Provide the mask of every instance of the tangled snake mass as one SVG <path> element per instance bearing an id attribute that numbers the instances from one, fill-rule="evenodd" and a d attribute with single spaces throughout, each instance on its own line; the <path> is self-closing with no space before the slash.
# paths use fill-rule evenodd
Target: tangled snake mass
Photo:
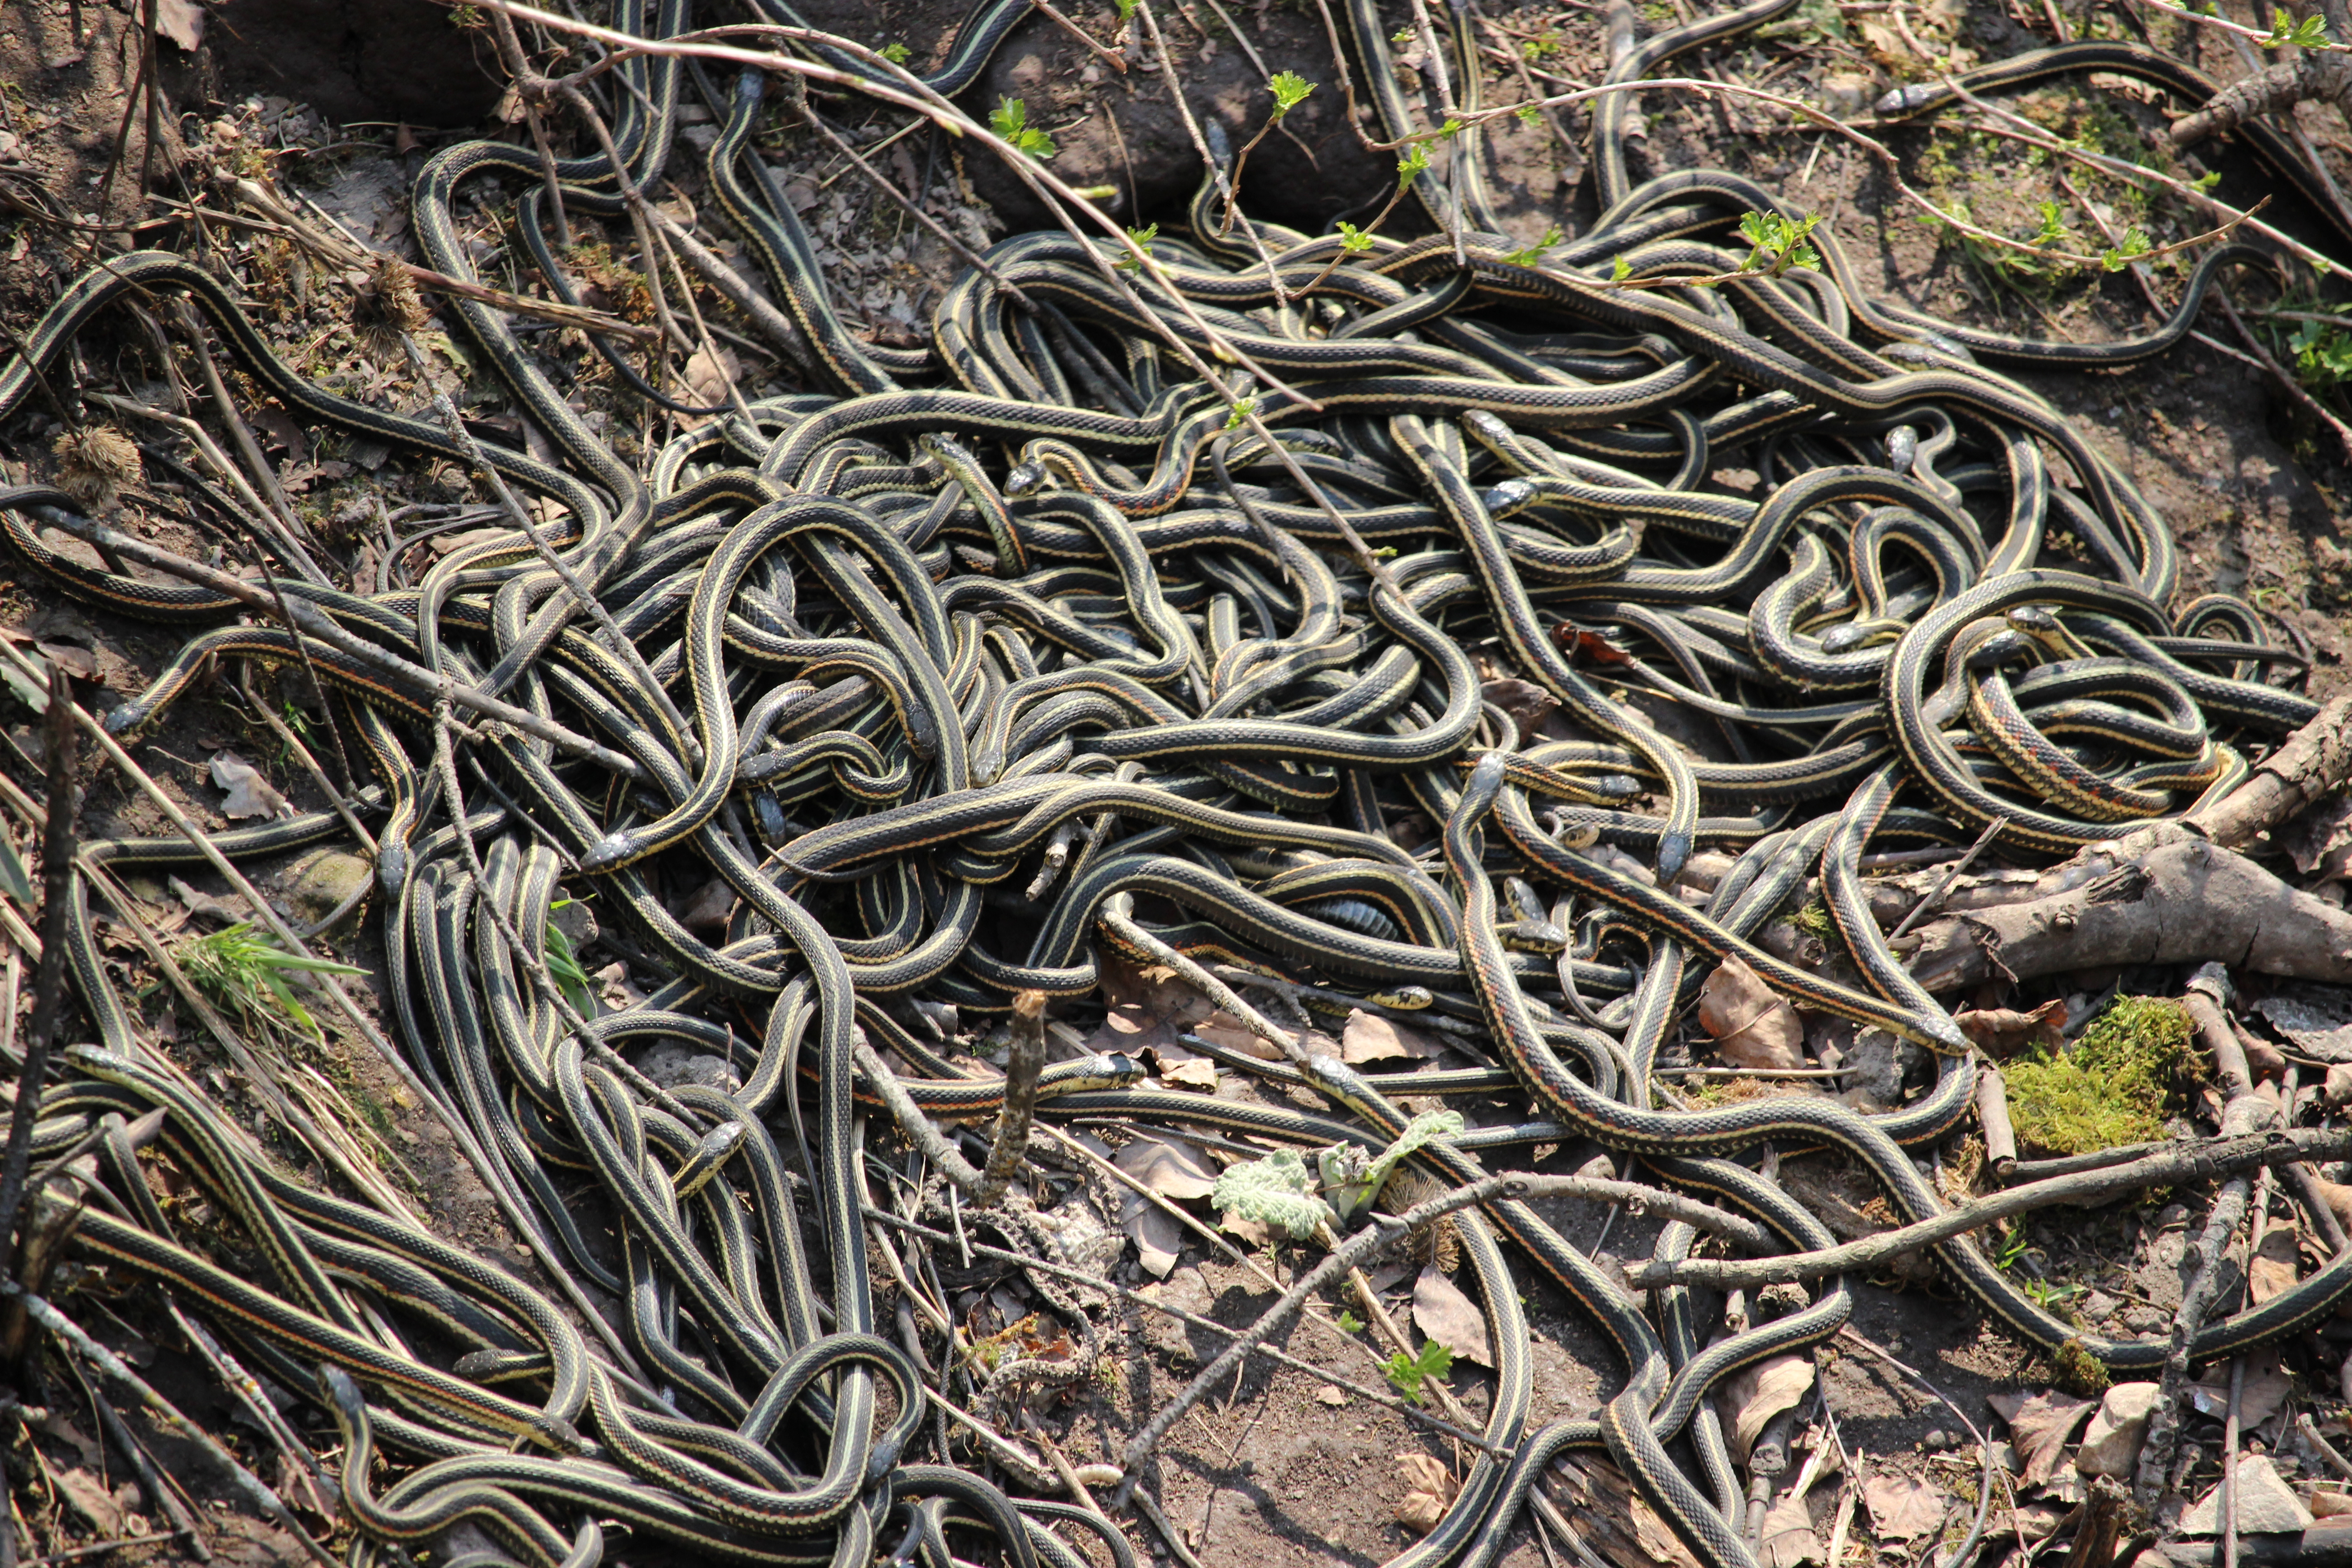
<path id="1" fill-rule="evenodd" d="M 1299 234 L 1234 210 L 1226 145 L 1170 234 L 1028 232 L 999 242 L 940 295 L 920 348 L 870 342 L 836 317 L 813 240 L 756 145 L 793 73 L 625 47 L 596 81 L 608 134 L 453 143 L 426 158 L 409 195 L 423 264 L 462 285 L 481 277 L 458 215 L 488 202 L 556 300 L 579 302 L 554 236 L 625 225 L 673 163 L 680 103 L 707 103 L 706 205 L 798 334 L 806 391 L 688 405 L 594 339 L 675 433 L 640 463 L 614 452 L 487 289 L 441 306 L 545 444 L 327 391 L 286 365 L 219 272 L 168 248 L 103 256 L 0 358 L 0 414 L 73 388 L 76 341 L 137 304 L 184 300 L 250 381 L 302 422 L 465 468 L 512 521 L 344 587 L 291 546 L 258 582 L 155 571 L 60 487 L 0 489 L 7 544 L 40 581 L 101 609 L 186 626 L 185 648 L 103 725 L 129 742 L 224 662 L 320 685 L 352 769 L 351 805 L 211 836 L 231 863 L 371 837 L 384 1032 L 541 1273 L 486 1262 L 348 1181 L 299 1179 L 152 1043 L 93 933 L 87 873 L 74 876 L 65 959 L 89 1026 L 42 1093 L 32 1158 L 94 1152 L 99 1172 L 69 1249 L 184 1305 L 339 1441 L 351 1562 L 595 1568 L 613 1537 L 662 1562 L 1133 1568 L 1121 1529 L 949 1428 L 950 1372 L 985 1422 L 1084 1375 L 1124 1309 L 1033 1207 L 972 1195 L 999 1120 L 1180 1130 L 1237 1152 L 1411 1149 L 1422 1191 L 1451 1190 L 1587 1139 L 1656 1182 L 1745 1213 L 1793 1251 L 1830 1245 L 1822 1223 L 1754 1165 L 1763 1145 L 1842 1150 L 1907 1221 L 1945 1208 L 1918 1162 L 1969 1116 L 1978 1068 L 1951 1014 L 1893 954 L 1867 899 L 1867 856 L 1994 839 L 2010 858 L 2046 864 L 2212 799 L 2317 711 L 2272 622 L 2232 596 L 2186 597 L 2166 520 L 2010 366 L 2129 366 L 2174 349 L 2220 268 L 2270 260 L 2235 242 L 2196 257 L 2174 315 L 2145 335 L 2085 345 L 1996 335 L 1875 297 L 1827 225 L 1759 262 L 1742 220 L 1798 217 L 1748 178 L 1701 168 L 1629 177 L 1622 91 L 1592 109 L 1596 222 L 1532 252 L 1500 237 L 1471 122 L 1433 138 L 1403 97 L 1371 0 L 1343 8 L 1371 111 L 1401 146 L 1423 237 Z M 1526 1202 L 1506 1196 L 1446 1216 L 1495 1347 L 1480 1437 L 1452 1504 L 1398 1568 L 1491 1562 L 1555 1458 L 1603 1452 L 1706 1568 L 1746 1568 L 1745 1500 L 1710 1394 L 1731 1373 L 1835 1334 L 1852 1305 L 1836 1278 L 1796 1309 L 1711 1343 L 1682 1288 L 1635 1299 Z M 1260 1093 L 1203 1094 L 1159 1082 L 1138 1056 L 1076 1056 L 1012 1079 L 975 1069 L 971 1040 L 1098 1015 L 1104 968 L 1174 955 L 1318 1016 L 1426 1020 L 1486 1066 L 1379 1073 L 1186 1041 Z M 1657 1086 L 1710 968 L 1738 959 L 1791 1004 L 1932 1051 L 1932 1082 L 1881 1115 L 1796 1091 L 1695 1106 Z M 973 1368 L 939 1309 L 934 1237 L 1004 1243 L 1077 1354 Z M 1944 1277 L 2020 1342 L 2127 1370 L 2162 1365 L 2163 1344 L 2100 1338 L 2054 1316 L 1961 1236 L 1933 1249 Z M 1523 1286 L 1562 1294 L 1602 1335 L 1620 1373 L 1598 1411 L 1545 1410 L 1536 1395 Z M 793 35 L 837 88 L 944 107 L 1028 6 L 990 0 L 929 79 L 845 44 Z M 614 1008 L 550 981 L 551 919 L 562 900 L 588 900 L 653 990 Z M 2105 41 L 2037 50 L 1969 79 L 1984 90 L 2096 68 L 2203 102 L 2212 86 L 2154 51 Z M 2332 1312 L 2352 1279 L 2343 1257 L 2199 1335 L 2200 1360 L 2273 1342 Z M 1789 10 L 1770 0 L 1655 34 L 1611 68 L 1622 85 Z M 1817 878 L 1843 981 L 1756 945 Z M 1443 1094 L 1533 1102 L 1532 1120 L 1421 1131 L 1399 1101 Z M 85 867 L 205 867 L 206 849 L 183 837 L 84 842 Z M 738 1064 L 727 1081 L 655 1083 L 633 1063 L 664 1043 Z M 683 0 L 618 0 L 612 36 L 675 37 L 695 25 Z M 165 1157 L 215 1213 L 202 1237 L 158 1204 L 143 1171 Z M 660 889 L 719 881 L 732 897 L 723 929 L 685 924 Z M 1557 719 L 1528 733 L 1489 689 L 1503 676 L 1539 688 Z M 226 528 L 238 503 L 180 465 L 186 507 Z M 2298 188 L 2309 171 L 2254 125 L 2243 142 Z M 1727 865 L 1706 893 L 1675 886 L 1699 851 Z M 1478 111 L 1476 60 L 1455 63 L 1465 121 Z M 744 20 L 795 26 L 784 0 L 755 0 Z M 1696 1233 L 1675 1222 L 1656 1256 L 1687 1256 Z"/>

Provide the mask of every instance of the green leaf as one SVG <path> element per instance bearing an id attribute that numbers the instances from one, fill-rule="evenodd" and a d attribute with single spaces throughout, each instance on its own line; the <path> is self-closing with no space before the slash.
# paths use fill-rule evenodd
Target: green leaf
<path id="1" fill-rule="evenodd" d="M 1371 248 L 1373 237 L 1370 231 L 1358 228 L 1343 220 L 1339 225 L 1342 251 L 1349 254 L 1359 254 Z"/>
<path id="2" fill-rule="evenodd" d="M 1150 244 L 1159 235 L 1159 226 L 1155 221 L 1139 229 L 1130 226 L 1125 230 L 1131 251 L 1130 255 L 1114 263 L 1115 268 L 1121 269 L 1133 269 L 1140 267 L 1142 259 L 1150 256 Z"/>
<path id="3" fill-rule="evenodd" d="M 2221 178 L 2221 171 L 2211 170 L 2198 177 L 2190 183 L 2192 189 L 2200 193 L 2208 193 L 2217 186 Z"/>
<path id="4" fill-rule="evenodd" d="M 1440 1110 L 1418 1114 L 1402 1133 L 1377 1156 L 1367 1160 L 1360 1147 L 1342 1144 L 1318 1154 L 1318 1166 L 1325 1179 L 1325 1189 L 1342 1226 L 1349 1225 L 1372 1205 L 1391 1173 L 1401 1162 L 1433 1140 L 1454 1136 L 1463 1131 L 1465 1122 L 1458 1111 Z"/>
<path id="5" fill-rule="evenodd" d="M 1028 125 L 1024 100 L 1003 96 L 998 107 L 990 113 L 991 129 L 1025 155 L 1041 160 L 1052 158 L 1056 153 L 1055 144 L 1047 133 Z"/>
<path id="6" fill-rule="evenodd" d="M 1622 254 L 1613 258 L 1612 279 L 1612 282 L 1622 282 L 1631 277 L 1632 269 L 1629 262 Z"/>
<path id="7" fill-rule="evenodd" d="M 2324 18 L 2317 16 L 2307 17 L 2298 21 L 2283 8 L 2274 7 L 2272 29 L 2269 35 L 2258 40 L 2262 47 L 2274 48 L 2291 46 L 2305 48 L 2325 48 L 2328 42 Z"/>
<path id="8" fill-rule="evenodd" d="M 1530 102 L 1518 106 L 1515 111 L 1515 116 L 1522 124 L 1532 128 L 1540 123 L 1541 118 L 1540 110 L 1537 104 Z"/>
<path id="9" fill-rule="evenodd" d="M 27 870 L 12 839 L 5 833 L 0 833 L 0 889 L 29 911 L 34 901 L 34 891 Z"/>
<path id="10" fill-rule="evenodd" d="M 1335 1218 L 1330 1207 L 1315 1191 L 1313 1179 L 1298 1152 L 1286 1148 L 1261 1159 L 1229 1167 L 1218 1176 L 1210 1197 L 1220 1211 L 1279 1230 L 1292 1239 L 1303 1239 Z"/>
<path id="11" fill-rule="evenodd" d="M 1335 1326 L 1343 1332 L 1351 1334 L 1360 1332 L 1366 1326 L 1364 1321 L 1355 1317 L 1351 1310 L 1344 1309 L 1334 1321 Z"/>
<path id="12" fill-rule="evenodd" d="M 1390 1381 L 1407 1397 L 1424 1404 L 1429 1403 L 1425 1387 L 1429 1380 L 1444 1378 L 1450 1371 L 1452 1352 L 1437 1342 L 1426 1342 L 1417 1355 L 1410 1357 L 1402 1352 L 1395 1352 L 1384 1365 L 1383 1370 Z"/>
<path id="13" fill-rule="evenodd" d="M 1532 246 L 1509 253 L 1505 258 L 1508 263 L 1530 268 L 1538 264 L 1543 253 L 1561 242 L 1564 237 L 1558 226 L 1549 226 L 1540 239 Z"/>
<path id="14" fill-rule="evenodd" d="M 1118 19 L 1122 26 L 1130 21 L 1140 0 L 1115 0 Z"/>
<path id="15" fill-rule="evenodd" d="M 1413 42 L 1413 28 L 1408 25 L 1401 27 L 1391 35 L 1391 40 L 1394 45 L 1408 46 Z"/>
<path id="16" fill-rule="evenodd" d="M 1268 86 L 1276 100 L 1275 114 L 1279 119 L 1306 100 L 1315 89 L 1315 84 L 1292 72 L 1286 70 L 1276 73 L 1269 81 Z"/>
<path id="17" fill-rule="evenodd" d="M 1455 138 L 1465 127 L 1464 122 L 1454 118 L 1448 118 L 1436 133 L 1444 138 Z"/>
<path id="18" fill-rule="evenodd" d="M 1397 168 L 1400 189 L 1408 187 L 1417 176 L 1430 167 L 1427 146 L 1417 142 L 1410 147 L 1398 162 Z"/>
<path id="19" fill-rule="evenodd" d="M 894 41 L 882 46 L 876 51 L 882 58 L 895 65 L 904 65 L 911 57 L 911 49 L 905 43 Z"/>

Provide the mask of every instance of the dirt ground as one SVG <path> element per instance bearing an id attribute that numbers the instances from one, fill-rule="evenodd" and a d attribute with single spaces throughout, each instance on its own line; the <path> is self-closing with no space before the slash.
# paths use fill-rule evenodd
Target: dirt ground
<path id="1" fill-rule="evenodd" d="M 2169 519 L 2181 542 L 2187 589 L 2242 593 L 2310 643 L 2315 697 L 2343 687 L 2352 543 L 2339 539 L 2346 455 L 2210 309 L 2200 342 L 2130 373 L 2025 372 L 2018 378 L 2061 407 Z M 445 14 L 414 5 L 417 44 L 373 22 L 240 0 L 204 10 L 208 43 L 160 46 L 158 68 L 175 104 L 157 142 L 156 189 L 173 198 L 257 157 L 378 246 L 408 245 L 399 195 L 425 146 L 467 128 L 496 94 L 450 72 L 488 59 L 476 37 L 453 49 Z M 1158 1461 L 1159 1506 L 1205 1568 L 1386 1561 L 1412 1539 L 1393 1517 L 1407 1486 L 1399 1455 L 1465 1456 L 1396 1414 L 1299 1371 L 1261 1363 L 1173 1431 Z M 1824 219 L 1888 294 L 1957 321 L 2091 342 L 2144 327 L 2151 316 L 2132 276 L 2035 277 L 1970 250 L 1906 206 L 1867 158 L 1749 104 L 1650 96 L 1634 174 L 1706 163 L 1751 174 Z M 21 331 L 82 264 L 101 225 L 163 227 L 165 204 L 139 205 L 130 185 L 146 159 L 139 115 L 114 179 L 107 179 L 138 43 L 117 9 L 58 3 L 0 4 L 0 319 Z M 1942 1451 L 1993 1421 L 1987 1395 L 2043 1386 L 2050 1373 L 1936 1288 L 1856 1281 L 1855 1331 L 1926 1375 L 1959 1414 L 1852 1345 L 1822 1351 L 1822 1401 L 1849 1455 L 1869 1473 L 1924 1477 L 1950 1498 L 1947 1522 L 1898 1542 L 1854 1522 L 1848 1561 L 1910 1562 L 1963 1528 L 1977 1494 L 1974 1465 Z M 1191 102 L 1244 137 L 1265 111 L 1260 70 L 1294 69 L 1325 86 L 1253 159 L 1245 198 L 1255 214 L 1313 229 L 1381 195 L 1390 174 L 1348 128 L 1314 7 L 1283 0 L 1227 7 L 1196 0 L 1161 16 Z M 970 99 L 1023 96 L 1062 148 L 1057 173 L 1119 189 L 1123 219 L 1169 221 L 1198 174 L 1160 71 L 1110 72 L 1043 18 L 1022 24 Z M 2045 199 L 2086 236 L 2099 215 L 2168 241 L 2199 226 L 2185 212 L 2077 173 L 2085 205 L 2014 144 L 1914 126 L 1879 132 L 1912 185 L 2009 234 L 2031 233 Z M 921 319 L 954 262 L 816 146 L 786 140 L 771 150 L 801 187 L 845 305 L 886 338 Z M 1763 38 L 1688 58 L 1688 73 L 1765 85 L 1847 114 L 1925 69 L 1876 4 L 1808 4 Z M 2179 1300 L 2188 1208 L 2076 1216 L 2034 1228 L 2042 1267 L 2084 1287 L 2084 1319 L 2111 1331 L 2159 1332 Z M 350 571 L 371 574 L 383 559 L 366 503 L 373 493 L 429 522 L 463 504 L 463 486 L 257 415 L 283 487 Z M 1215 1353 L 1208 1337 L 1129 1305 L 1112 1318 L 1110 1373 L 1045 1412 L 1046 1428 L 1076 1464 L 1114 1457 L 1135 1423 Z M 335 1030 L 321 1058 L 377 1115 L 437 1226 L 521 1269 L 529 1267 L 440 1131 L 347 1030 Z M 322 797 L 225 682 L 180 705 L 135 754 L 202 822 L 226 826 L 210 759 L 234 750 L 305 809 Z M 176 632 L 71 606 L 13 559 L 0 559 L 0 626 L 11 637 L 87 651 L 94 706 L 121 701 L 161 670 L 180 644 Z M 2246 198 L 2265 178 L 2237 148 L 2158 151 L 2164 115 L 2138 89 L 2075 83 L 2024 94 L 2018 106 L 2041 124 L 2196 175 L 2212 167 L 2224 199 Z M 1552 224 L 1572 236 L 1594 216 L 1580 110 L 1559 116 L 1577 144 L 1505 121 L 1488 153 L 1514 239 L 1534 244 Z M 1603 63 L 1600 9 L 1572 1 L 1488 12 L 1489 100 L 1598 78 Z M 1516 1263 L 1534 1333 L 1538 1416 L 1586 1412 L 1613 1389 L 1614 1362 L 1574 1306 Z M 974 242 L 1033 219 L 1001 174 L 915 137 L 897 145 L 884 166 Z M 2046 43 L 2059 11 L 1937 0 L 1908 23 L 1948 58 L 1994 59 Z M 1254 1318 L 1274 1288 L 1192 1237 L 1164 1281 L 1121 1262 L 1118 1277 L 1228 1325 Z M 943 58 L 955 24 L 933 0 L 811 5 L 811 20 Z M 2063 15 L 2074 36 L 2143 37 L 2187 48 L 2223 79 L 2243 68 L 2214 36 L 2098 2 Z M 104 1338 L 144 1357 L 184 1409 L 235 1433 L 228 1402 L 176 1351 L 157 1352 L 131 1300 Z M 1385 1352 L 1322 1314 L 1277 1342 L 1338 1376 L 1381 1387 Z M 41 1442 L 53 1471 L 95 1473 L 121 1512 L 138 1500 L 89 1422 L 58 1411 Z M 1565 1201 L 1551 1209 L 1570 1241 L 1621 1259 L 1646 1257 L 1655 1226 Z M 218 1506 L 206 1516 L 216 1554 L 230 1563 L 299 1561 L 288 1538 Z M 0 468 L 13 482 L 45 471 L 51 423 L 37 398 L 0 436 Z M 88 808 L 91 833 L 156 833 L 162 814 L 105 772 Z M 2335 1324 L 2284 1349 L 2307 1403 L 2336 1412 Z M 66 1543 L 99 1522 L 61 1489 L 32 1541 Z M 299 345 L 337 310 L 326 292 L 267 321 L 279 340 Z M 371 973 L 354 988 L 380 1018 L 380 950 L 363 931 L 335 945 Z M 156 366 L 126 334 L 113 371 L 166 397 Z M 2219 1424 L 2193 1418 L 2189 1437 L 2208 1456 L 2186 1489 L 2201 1495 L 2215 1472 Z M 2328 229 L 2282 193 L 2273 221 L 2326 248 Z M 38 773 L 28 716 L 10 708 L 11 772 Z M 1461 1363 L 1447 1382 L 1474 1418 L 1490 1394 L 1488 1375 Z M 1386 1310 L 1411 1321 L 1414 1269 L 1381 1270 Z M 1522 1527 L 1503 1561 L 1551 1568 L 1551 1550 Z M 324 379 L 373 374 L 337 347 L 310 368 Z M 131 889 L 163 919 L 186 900 L 149 879 Z M 1119 1198 L 1040 1173 L 1037 1196 L 1086 1189 L 1108 1220 Z M 2259 1437 L 2289 1473 L 2310 1458 L 2276 1428 Z M 2305 128 L 2332 154 L 2347 131 L 2306 107 Z M 1109 6 L 1067 6 L 1099 38 L 1117 30 Z M 252 283 L 275 264 L 266 240 L 237 252 Z M 746 387 L 790 385 L 790 367 L 750 365 Z M 1642 30 L 1674 25 L 1685 6 L 1649 0 Z M 1578 1171 L 1592 1150 L 1554 1150 L 1536 1168 Z M 1826 1540 L 1838 1489 L 1822 1483 L 1812 1523 Z M 1303 1261 L 1288 1250 L 1255 1254 L 1285 1283 Z M 148 531 L 194 553 L 196 540 L 162 518 Z M 2242 310 L 2276 298 L 2251 279 L 2236 290 Z M 2153 991 L 2177 990 L 2177 974 L 2121 976 Z M 201 1062 L 207 1048 L 183 1023 L 176 1049 Z M 857 132 L 867 111 L 839 101 L 828 111 Z M 1525 1108 L 1495 1102 L 1473 1119 L 1512 1120 Z M 169 1542 L 110 1561 L 170 1560 Z M 616 437 L 648 437 L 615 405 Z M 625 966 L 626 952 L 606 945 L 587 962 Z M 186 877 L 197 893 L 227 894 L 217 879 Z M 285 866 L 263 885 L 292 900 Z"/>

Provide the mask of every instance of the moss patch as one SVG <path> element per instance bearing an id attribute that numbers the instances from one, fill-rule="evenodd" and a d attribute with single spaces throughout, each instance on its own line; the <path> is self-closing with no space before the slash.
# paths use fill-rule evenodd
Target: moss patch
<path id="1" fill-rule="evenodd" d="M 2194 1072 L 2189 1048 L 2192 1032 L 2188 1015 L 2175 1004 L 2161 998 L 2125 997 L 2093 1022 L 2075 1047 L 2058 1054 L 2012 1062 L 2004 1068 L 2013 1127 L 2021 1142 L 2060 1155 L 2085 1152 L 2158 1138 L 2166 1116 L 2179 1108 L 2181 1086 Z"/>

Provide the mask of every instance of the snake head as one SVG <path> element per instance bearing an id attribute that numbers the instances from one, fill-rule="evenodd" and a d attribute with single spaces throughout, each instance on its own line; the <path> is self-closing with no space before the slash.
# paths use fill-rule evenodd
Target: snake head
<path id="1" fill-rule="evenodd" d="M 1537 498 L 1536 487 L 1526 479 L 1515 478 L 1504 480 L 1488 489 L 1481 499 L 1490 516 L 1497 520 L 1507 518 L 1523 510 Z"/>
<path id="2" fill-rule="evenodd" d="M 1038 493 L 1045 488 L 1049 473 L 1040 461 L 1024 460 L 1009 470 L 1000 489 L 1007 499 L 1024 499 Z"/>
<path id="3" fill-rule="evenodd" d="M 1888 432 L 1885 437 L 1886 468 L 1897 474 L 1908 473 L 1916 461 L 1919 449 L 1919 435 L 1915 427 L 1904 424 Z"/>
<path id="4" fill-rule="evenodd" d="M 1694 847 L 1693 835 L 1681 831 L 1670 831 L 1661 836 L 1655 863 L 1661 886 L 1671 884 L 1688 859 Z"/>

